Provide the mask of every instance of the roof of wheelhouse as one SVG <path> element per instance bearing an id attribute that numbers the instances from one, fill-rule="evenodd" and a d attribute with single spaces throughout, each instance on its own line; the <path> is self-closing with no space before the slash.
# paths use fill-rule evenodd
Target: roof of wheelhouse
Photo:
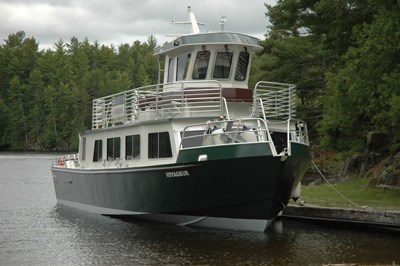
<path id="1" fill-rule="evenodd" d="M 181 49 L 182 47 L 202 45 L 208 45 L 212 44 L 221 45 L 241 45 L 245 46 L 252 51 L 256 51 L 262 49 L 257 38 L 247 35 L 238 33 L 228 32 L 220 31 L 222 32 L 216 32 L 200 33 L 198 25 L 202 23 L 198 23 L 194 14 L 191 10 L 191 6 L 188 7 L 189 21 L 187 22 L 176 22 L 176 24 L 186 24 L 191 26 L 191 33 L 180 36 L 173 41 L 166 44 L 160 47 L 156 48 L 155 55 L 167 53 L 176 49 Z"/>
<path id="2" fill-rule="evenodd" d="M 262 49 L 257 38 L 243 34 L 238 33 L 226 32 L 216 32 L 212 33 L 203 33 L 187 35 L 179 37 L 172 42 L 166 44 L 159 48 L 155 50 L 155 55 L 163 54 L 168 52 L 185 46 L 206 45 L 214 44 L 227 45 L 242 45 L 247 47 L 251 50 L 254 51 Z"/>

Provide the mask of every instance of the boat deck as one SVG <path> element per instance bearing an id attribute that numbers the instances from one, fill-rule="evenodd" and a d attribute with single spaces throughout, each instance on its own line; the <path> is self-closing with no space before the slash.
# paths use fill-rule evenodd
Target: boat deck
<path id="1" fill-rule="evenodd" d="M 257 117 L 279 119 L 284 119 L 296 117 L 295 99 L 295 85 L 269 82 L 259 82 L 256 86 L 254 90 L 239 88 L 223 88 L 219 82 L 214 80 L 208 81 L 190 81 L 165 84 L 160 84 L 143 87 L 130 90 L 116 94 L 107 96 L 93 100 L 92 129 L 96 129 L 141 121 L 147 121 L 161 119 L 185 117 L 198 117 L 205 116 L 230 118 L 231 111 L 228 103 L 248 103 L 251 110 L 248 115 L 252 117 Z"/>

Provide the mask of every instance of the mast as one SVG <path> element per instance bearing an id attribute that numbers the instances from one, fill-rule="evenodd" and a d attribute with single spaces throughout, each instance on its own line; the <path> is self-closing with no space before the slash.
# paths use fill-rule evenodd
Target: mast
<path id="1" fill-rule="evenodd" d="M 190 34 L 196 34 L 200 33 L 199 25 L 204 25 L 204 23 L 198 23 L 194 13 L 192 12 L 191 7 L 192 6 L 188 6 L 189 21 L 183 22 L 176 22 L 174 21 L 171 23 L 176 24 L 180 24 L 189 25 L 191 30 Z M 179 36 L 188 35 L 186 34 L 176 34 L 172 35 L 168 35 L 171 36 Z"/>
<path id="2" fill-rule="evenodd" d="M 197 25 L 199 25 L 194 14 L 191 10 L 191 6 L 188 6 L 188 11 L 190 22 L 191 28 L 191 32 L 192 34 L 196 34 L 200 33 L 199 26 Z"/>

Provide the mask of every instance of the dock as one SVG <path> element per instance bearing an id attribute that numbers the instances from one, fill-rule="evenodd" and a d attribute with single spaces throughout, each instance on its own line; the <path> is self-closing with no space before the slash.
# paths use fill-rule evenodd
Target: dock
<path id="1" fill-rule="evenodd" d="M 390 211 L 376 210 L 368 208 L 364 209 L 357 209 L 333 207 L 326 207 L 310 205 L 303 206 L 289 205 L 283 211 L 282 217 L 291 219 L 310 220 L 325 222 L 332 222 L 354 224 L 373 226 L 393 230 L 400 232 L 400 211 Z"/>

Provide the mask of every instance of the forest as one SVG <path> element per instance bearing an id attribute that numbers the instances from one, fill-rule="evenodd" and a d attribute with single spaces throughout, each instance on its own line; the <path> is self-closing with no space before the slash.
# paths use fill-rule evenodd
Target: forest
<path id="1" fill-rule="evenodd" d="M 271 24 L 266 30 L 265 39 L 260 41 L 264 49 L 254 56 L 250 86 L 259 80 L 265 80 L 297 84 L 298 98 L 298 117 L 305 120 L 309 125 L 310 138 L 314 147 L 337 152 L 349 151 L 354 152 L 365 150 L 367 132 L 383 132 L 387 138 L 391 153 L 400 151 L 400 3 L 396 0 L 278 0 L 274 6 L 265 5 L 266 18 Z M 8 36 L 0 46 L 0 150 L 54 150 L 77 151 L 78 133 L 91 127 L 91 105 L 93 99 L 132 88 L 157 83 L 158 71 L 157 59 L 152 55 L 158 41 L 151 35 L 146 42 L 135 41 L 131 44 L 121 44 L 117 46 L 106 46 L 86 39 L 82 40 L 73 37 L 67 42 L 60 40 L 54 43 L 54 49 L 39 50 L 38 43 L 34 37 L 26 37 L 23 30 Z"/>

